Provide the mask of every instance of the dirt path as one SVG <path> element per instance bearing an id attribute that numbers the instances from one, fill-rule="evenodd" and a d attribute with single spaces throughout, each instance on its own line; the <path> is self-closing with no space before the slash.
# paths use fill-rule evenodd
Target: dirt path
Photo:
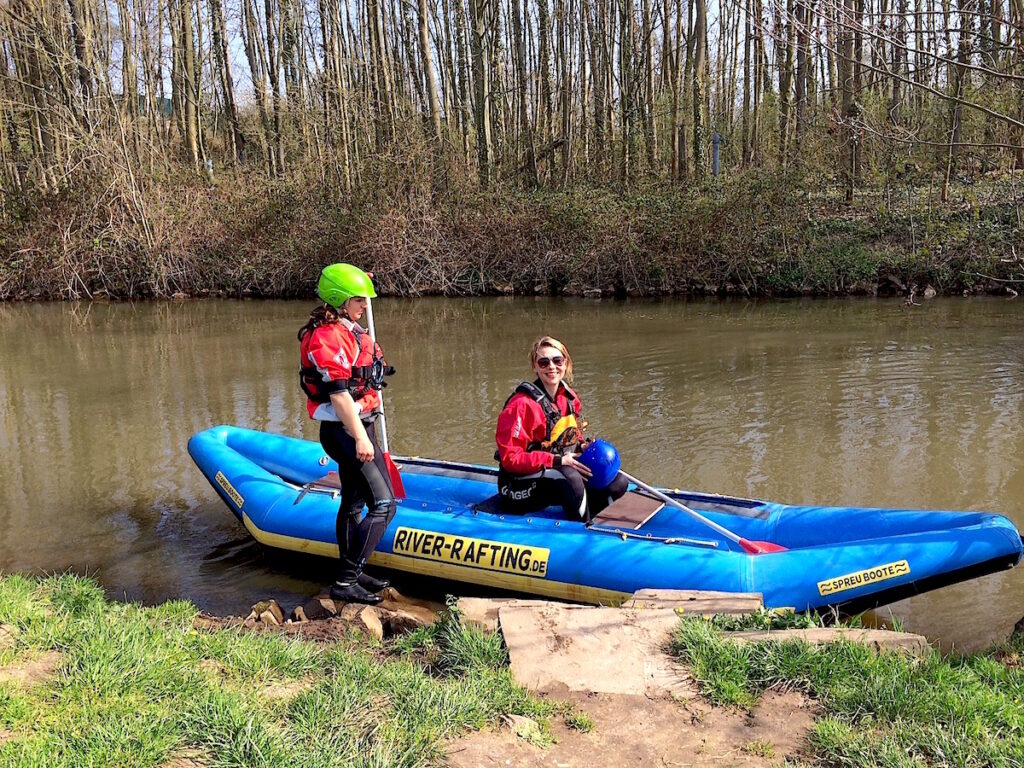
<path id="1" fill-rule="evenodd" d="M 447 764 L 453 768 L 620 768 L 624 766 L 779 766 L 787 759 L 799 758 L 801 749 L 814 718 L 815 706 L 800 694 L 768 692 L 753 712 L 713 707 L 697 698 L 650 698 L 643 696 L 604 694 L 582 694 L 566 692 L 556 698 L 570 701 L 594 720 L 594 726 L 588 734 L 570 728 L 559 718 L 553 718 L 551 731 L 556 743 L 543 749 L 515 735 L 509 728 L 475 733 L 449 744 Z"/>

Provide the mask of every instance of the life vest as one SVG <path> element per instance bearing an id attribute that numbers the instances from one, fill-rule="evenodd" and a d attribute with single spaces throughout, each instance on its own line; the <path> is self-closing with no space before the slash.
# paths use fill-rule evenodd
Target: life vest
<path id="1" fill-rule="evenodd" d="M 565 389 L 569 413 L 563 416 L 555 403 L 543 387 L 534 382 L 525 382 L 520 383 L 502 406 L 506 408 L 516 394 L 526 394 L 541 407 L 546 419 L 546 434 L 544 440 L 531 442 L 527 446 L 528 451 L 542 450 L 560 454 L 580 442 L 583 432 L 588 425 L 580 416 L 580 400 L 574 391 L 562 382 L 561 386 Z"/>
<path id="2" fill-rule="evenodd" d="M 359 352 L 352 366 L 349 379 L 324 382 L 318 369 L 304 360 L 300 361 L 300 388 L 313 403 L 328 403 L 333 392 L 348 391 L 356 402 L 372 391 L 378 391 L 387 386 L 384 377 L 395 374 L 395 368 L 385 363 L 381 348 L 362 327 L 355 322 L 349 330 L 355 338 Z"/>

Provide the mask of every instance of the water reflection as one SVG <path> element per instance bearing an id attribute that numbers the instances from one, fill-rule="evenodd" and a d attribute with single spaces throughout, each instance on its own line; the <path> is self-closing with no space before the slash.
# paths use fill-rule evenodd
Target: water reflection
<path id="1" fill-rule="evenodd" d="M 396 452 L 491 463 L 495 415 L 515 384 L 529 373 L 526 351 L 535 337 L 550 332 L 568 343 L 577 364 L 577 382 L 593 431 L 619 445 L 627 470 L 650 482 L 795 502 L 999 510 L 1024 523 L 1024 425 L 1024 304 L 999 300 L 935 300 L 905 311 L 897 301 L 687 302 L 517 299 L 380 301 L 375 307 L 380 339 L 398 370 L 388 394 L 390 438 Z M 324 568 L 263 558 L 190 464 L 184 446 L 192 432 L 223 422 L 316 438 L 297 387 L 295 334 L 312 305 L 307 302 L 208 301 L 184 303 L 0 306 L 0 451 L 0 566 L 6 571 L 51 571 L 71 567 L 96 574 L 114 594 L 150 601 L 185 595 L 209 610 L 243 611 L 256 593 L 302 596 L 318 588 Z M 1013 571 L 901 603 L 892 609 L 913 628 L 971 645 L 1006 631 L 1024 611 L 1024 572 Z"/>

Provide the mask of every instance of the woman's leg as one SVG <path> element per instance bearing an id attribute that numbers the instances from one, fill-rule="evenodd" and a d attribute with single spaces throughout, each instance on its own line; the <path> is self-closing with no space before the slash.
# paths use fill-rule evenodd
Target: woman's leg
<path id="1" fill-rule="evenodd" d="M 545 468 L 542 472 L 524 476 L 518 476 L 503 471 L 499 471 L 499 490 L 502 500 L 502 507 L 511 514 L 525 514 L 553 505 L 560 505 L 569 520 L 587 520 L 586 498 L 582 476 L 575 470 L 567 467 L 557 468 Z"/>
<path id="2" fill-rule="evenodd" d="M 376 547 L 395 514 L 396 504 L 383 454 L 377 442 L 373 424 L 365 424 L 367 435 L 374 447 L 374 461 L 360 462 L 355 454 L 355 441 L 338 422 L 321 422 L 321 442 L 328 454 L 338 462 L 342 491 L 342 497 L 336 522 L 336 534 L 339 547 L 340 567 L 337 583 L 331 592 L 339 598 L 367 602 L 380 600 L 364 590 L 353 588 L 357 584 L 377 592 L 387 586 L 387 583 L 362 574 L 366 560 Z M 362 516 L 363 505 L 368 507 L 367 515 Z"/>

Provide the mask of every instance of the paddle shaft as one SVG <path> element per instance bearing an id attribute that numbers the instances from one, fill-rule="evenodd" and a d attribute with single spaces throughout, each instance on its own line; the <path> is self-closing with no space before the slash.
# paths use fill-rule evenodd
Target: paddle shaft
<path id="1" fill-rule="evenodd" d="M 381 446 L 382 450 L 385 454 L 389 453 L 383 393 L 384 392 L 380 391 L 380 413 L 379 422 Z M 375 345 L 376 343 L 376 338 L 371 299 L 367 298 L 366 312 L 369 334 Z"/>
<path id="2" fill-rule="evenodd" d="M 724 537 L 745 549 L 744 540 L 740 536 L 709 519 L 677 500 L 621 470 L 620 474 L 638 487 L 651 494 L 663 502 L 680 510 Z"/>

